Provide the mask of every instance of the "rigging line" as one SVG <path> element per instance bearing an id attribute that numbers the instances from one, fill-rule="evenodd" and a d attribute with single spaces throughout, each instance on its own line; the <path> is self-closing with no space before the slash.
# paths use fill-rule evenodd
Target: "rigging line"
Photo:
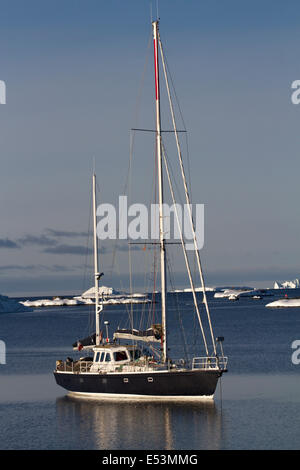
<path id="1" fill-rule="evenodd" d="M 121 272 L 119 268 L 119 264 L 117 262 L 116 264 L 116 269 L 117 273 L 119 276 L 119 284 L 121 288 L 121 291 L 125 292 L 125 287 L 121 278 Z M 127 303 L 126 302 L 124 311 L 125 309 L 124 316 L 126 311 L 127 315 L 128 317 L 129 315 L 129 308 Z M 128 286 L 127 287 L 128 289 Z"/>
<path id="2" fill-rule="evenodd" d="M 130 287 L 130 291 L 131 297 L 133 293 L 132 288 L 132 274 L 131 257 L 131 248 L 129 244 L 129 275 Z M 131 329 L 133 329 L 133 304 L 131 301 L 130 306 L 130 311 L 129 316 L 130 314 Z"/>
<path id="3" fill-rule="evenodd" d="M 86 249 L 84 265 L 84 272 L 83 285 L 82 292 L 83 292 L 87 289 L 88 267 L 89 246 L 90 242 L 91 224 L 91 218 L 92 196 L 92 188 L 90 188 L 89 214 L 88 223 L 88 230 L 86 242 Z M 91 309 L 89 309 L 88 322 L 87 328 L 88 328 L 90 334 L 94 326 L 93 324 L 94 320 L 94 314 L 92 317 Z M 90 276 L 91 274 L 91 266 L 89 266 Z"/>
<path id="4" fill-rule="evenodd" d="M 205 334 L 199 310 L 192 277 L 188 258 L 187 255 L 179 219 L 177 207 L 174 195 L 173 187 L 172 182 L 170 178 L 170 174 L 166 158 L 165 157 L 164 146 L 162 146 L 162 151 L 168 180 L 174 206 L 176 218 L 179 230 L 186 266 L 188 273 L 190 284 L 192 289 L 192 293 L 195 306 L 202 335 L 204 343 L 207 356 L 208 356 L 208 348 Z"/>
<path id="5" fill-rule="evenodd" d="M 185 192 L 190 221 L 193 234 L 194 243 L 195 251 L 201 283 L 203 291 L 203 301 L 205 305 L 213 347 L 214 352 L 215 356 L 217 354 L 216 349 L 215 340 L 213 332 L 209 309 L 206 295 L 204 278 L 199 252 L 197 240 L 194 227 L 193 217 L 191 209 L 190 200 L 186 179 L 185 173 L 183 165 L 182 156 L 177 132 L 175 132 L 175 136 L 179 160 Z M 176 125 L 174 112 L 173 105 L 170 93 L 169 83 L 165 64 L 163 50 L 160 38 L 160 36 L 158 36 L 163 67 L 167 90 L 170 108 L 173 125 L 174 130 L 176 131 Z"/>
<path id="6" fill-rule="evenodd" d="M 152 314 L 152 319 L 153 325 L 155 322 L 155 310 L 156 286 L 156 280 L 157 274 L 156 270 L 157 262 L 157 251 L 158 250 L 154 249 L 153 266 L 153 287 L 152 296 L 151 309 L 149 309 L 149 316 L 151 312 Z M 151 311 L 152 308 L 152 313 Z"/>
<path id="7" fill-rule="evenodd" d="M 136 105 L 135 116 L 135 122 L 138 123 L 142 91 L 143 89 L 145 77 L 149 59 L 149 55 L 150 47 L 152 40 L 152 31 L 151 29 L 149 36 L 148 44 L 147 49 L 146 60 L 144 66 L 141 83 L 139 91 Z M 128 171 L 124 189 L 124 194 L 128 193 L 130 199 L 131 197 L 131 190 L 132 170 L 133 154 L 133 150 L 135 134 L 134 132 L 130 131 L 130 154 Z M 129 250 L 130 274 L 130 290 L 132 294 L 132 275 L 131 254 L 130 245 Z M 133 329 L 133 303 L 131 303 L 130 314 L 131 321 Z"/>
<path id="8" fill-rule="evenodd" d="M 139 121 L 139 117 L 141 105 L 141 101 L 142 93 L 144 86 L 145 78 L 149 60 L 151 43 L 152 43 L 152 29 L 150 29 L 150 31 L 147 46 L 147 50 L 146 57 L 142 74 L 142 76 L 139 89 L 136 103 L 135 112 L 134 122 L 138 123 Z"/>
<path id="9" fill-rule="evenodd" d="M 178 293 L 176 292 L 177 293 L 172 294 L 176 296 L 176 302 L 174 302 L 176 309 L 178 320 L 181 330 L 183 341 L 184 354 L 187 361 L 189 361 L 189 356 L 187 350 L 187 343 L 186 338 L 185 331 L 183 326 L 182 317 L 180 313 L 179 306 Z M 171 268 L 171 264 L 169 262 L 167 257 L 167 263 L 169 278 L 168 276 L 171 286 L 172 290 L 174 291 L 175 284 L 173 280 L 173 273 Z"/>
<path id="10" fill-rule="evenodd" d="M 131 131 L 147 132 L 156 133 L 157 135 L 157 130 L 141 128 L 131 128 Z M 176 131 L 172 130 L 160 130 L 160 133 L 173 133 Z M 178 133 L 185 133 L 188 131 L 184 130 L 177 130 Z"/>
<path id="11" fill-rule="evenodd" d="M 185 122 L 181 108 L 179 100 L 177 95 L 176 90 L 172 76 L 166 55 L 164 53 L 164 56 L 168 77 L 170 77 L 171 86 L 174 94 L 175 99 L 182 122 L 185 132 L 186 148 L 187 158 L 188 174 L 189 182 L 189 186 L 191 197 L 192 199 L 192 190 L 191 179 L 190 160 L 188 142 L 188 137 L 187 130 Z"/>
<path id="12" fill-rule="evenodd" d="M 88 226 L 88 230 L 86 242 L 86 249 L 84 266 L 84 270 L 83 287 L 83 293 L 85 289 L 87 284 L 87 270 L 88 260 L 89 242 L 90 238 L 91 222 L 91 203 L 92 193 L 90 190 L 89 213 Z"/>
<path id="13" fill-rule="evenodd" d="M 168 163 L 171 177 L 172 177 L 172 181 L 174 181 L 176 192 L 177 190 L 177 198 L 180 202 L 183 207 L 183 202 L 180 194 L 180 190 L 178 184 L 176 180 L 175 175 L 173 170 L 171 161 L 167 154 L 165 146 L 164 146 L 164 150 L 166 159 Z M 164 145 L 164 142 L 162 140 L 162 145 Z"/>
<path id="14" fill-rule="evenodd" d="M 150 255 L 148 252 L 145 258 L 145 273 L 144 282 L 145 288 L 147 292 L 152 290 L 152 300 L 149 306 L 148 311 L 148 318 L 147 323 L 149 323 L 150 313 L 154 306 L 153 299 L 153 295 L 154 287 L 150 288 L 151 277 L 152 273 L 152 267 L 154 271 L 153 275 L 154 277 L 154 285 L 155 283 L 155 252 L 154 255 L 154 269 L 150 262 Z M 156 203 L 157 181 L 157 175 L 156 166 L 157 162 L 156 151 L 156 146 L 155 144 L 154 159 L 154 165 L 153 172 L 152 181 L 149 198 L 150 202 L 154 200 Z M 141 326 L 146 311 L 147 309 L 145 304 L 142 310 L 142 315 L 140 321 Z M 145 249 L 146 251 L 146 244 L 144 244 Z M 147 274 L 149 268 L 149 275 Z M 152 258 L 152 253 L 151 256 Z"/>
<path id="15" fill-rule="evenodd" d="M 145 253 L 144 264 L 144 274 L 143 285 L 146 291 L 147 291 L 147 269 L 149 253 L 147 253 L 149 252 Z M 146 308 L 146 304 L 144 303 L 140 309 L 140 314 L 139 329 L 143 329 L 140 327 L 143 325 Z"/>
<path id="16" fill-rule="evenodd" d="M 146 292 L 148 292 L 150 288 L 151 277 L 146 273 L 148 273 L 149 265 L 151 265 L 151 251 L 150 253 L 149 251 L 145 253 L 145 273 L 144 284 Z M 139 321 L 140 327 L 141 330 L 143 328 L 142 327 L 145 323 L 148 327 L 149 319 L 149 311 L 147 308 L 147 304 L 145 302 L 142 306 L 141 310 L 140 323 Z M 148 317 L 146 320 L 146 315 L 147 309 L 148 311 Z"/>
<path id="17" fill-rule="evenodd" d="M 139 89 L 138 95 L 135 108 L 135 116 L 134 118 L 135 122 L 138 122 L 139 111 L 141 99 L 142 91 L 144 87 L 145 76 L 149 59 L 151 42 L 152 38 L 152 31 L 150 31 L 147 47 L 147 52 L 140 84 Z M 128 167 L 127 171 L 127 175 L 125 179 L 124 189 L 122 194 L 127 194 L 129 183 L 131 179 L 130 175 L 131 175 L 132 162 L 133 158 L 133 153 L 134 135 L 130 130 L 130 147 Z M 111 271 L 113 271 L 115 265 L 116 249 L 117 240 L 114 246 L 112 258 Z"/>
<path id="18" fill-rule="evenodd" d="M 134 121 L 138 124 L 140 109 L 142 91 L 144 87 L 144 85 L 145 77 L 149 59 L 151 42 L 152 42 L 152 31 L 150 31 L 149 39 L 148 39 L 146 59 L 144 65 L 141 81 L 135 108 L 135 112 Z M 131 132 L 134 129 L 131 129 L 130 134 L 130 156 L 127 174 L 124 187 L 123 194 L 126 194 L 127 192 L 129 178 L 129 174 L 131 169 L 134 140 L 134 136 L 135 134 Z"/>
<path id="19" fill-rule="evenodd" d="M 221 417 L 222 415 L 222 410 L 223 412 L 222 407 L 223 400 L 222 395 L 222 375 L 220 376 L 219 385 L 220 396 L 221 412 Z"/>

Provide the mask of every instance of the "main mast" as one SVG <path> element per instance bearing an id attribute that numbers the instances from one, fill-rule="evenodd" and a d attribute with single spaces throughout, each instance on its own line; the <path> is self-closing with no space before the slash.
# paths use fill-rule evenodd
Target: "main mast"
<path id="1" fill-rule="evenodd" d="M 158 21 L 152 21 L 154 45 L 154 59 L 155 81 L 156 112 L 156 139 L 158 170 L 159 205 L 159 222 L 160 244 L 161 278 L 161 298 L 162 320 L 162 343 L 163 348 L 162 361 L 166 362 L 168 358 L 167 341 L 166 301 L 166 256 L 164 234 L 163 194 L 163 185 L 162 162 L 161 124 L 160 107 L 160 96 L 159 73 L 158 48 Z"/>

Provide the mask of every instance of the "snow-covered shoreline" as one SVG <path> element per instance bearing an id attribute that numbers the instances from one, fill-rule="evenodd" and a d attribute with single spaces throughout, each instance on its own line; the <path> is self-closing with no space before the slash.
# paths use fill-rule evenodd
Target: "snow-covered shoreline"
<path id="1" fill-rule="evenodd" d="M 280 299 L 265 305 L 265 307 L 272 308 L 285 308 L 296 307 L 300 308 L 300 298 L 283 298 L 285 299 Z"/>

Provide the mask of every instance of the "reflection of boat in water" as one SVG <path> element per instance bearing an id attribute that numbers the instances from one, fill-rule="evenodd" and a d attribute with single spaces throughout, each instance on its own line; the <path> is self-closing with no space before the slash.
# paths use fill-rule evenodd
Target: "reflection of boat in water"
<path id="1" fill-rule="evenodd" d="M 103 303 L 99 297 L 99 281 L 103 273 L 99 273 L 98 262 L 96 211 L 96 176 L 93 174 L 93 207 L 95 291 L 95 318 L 96 332 L 88 337 L 78 341 L 78 350 L 89 349 L 93 351 L 92 360 L 77 360 L 57 361 L 54 373 L 57 384 L 74 394 L 85 396 L 97 396 L 101 398 L 121 397 L 126 396 L 131 398 L 144 399 L 151 397 L 170 400 L 178 399 L 213 398 L 219 379 L 227 369 L 227 357 L 223 357 L 222 337 L 215 338 L 208 306 L 197 237 L 192 212 L 187 180 L 185 173 L 172 100 L 170 92 L 170 82 L 158 27 L 158 21 L 153 21 L 153 26 L 156 126 L 154 133 L 156 147 L 155 172 L 158 180 L 159 220 L 159 242 L 154 243 L 159 246 L 161 294 L 161 313 L 159 323 L 153 320 L 154 310 L 147 316 L 151 322 L 147 328 L 141 327 L 137 330 L 131 318 L 129 328 L 118 328 L 111 341 L 107 329 L 105 339 L 100 327 L 103 316 Z M 164 175 L 169 184 L 169 188 L 177 221 L 187 274 L 189 278 L 194 305 L 193 315 L 196 311 L 197 320 L 203 341 L 203 345 L 197 345 L 197 355 L 183 360 L 174 359 L 169 351 L 169 338 L 167 296 L 167 275 L 170 268 L 167 261 L 166 218 L 163 187 Z M 188 255 L 175 198 L 174 183 L 164 145 L 160 108 L 159 57 L 164 74 L 173 126 L 172 132 L 175 136 L 182 186 L 184 190 L 189 228 L 192 235 L 192 248 L 203 293 L 203 302 L 205 306 L 206 323 L 202 320 L 191 268 L 191 261 Z M 142 343 L 152 342 L 147 350 Z"/>
<path id="2" fill-rule="evenodd" d="M 74 435 L 74 443 L 76 439 L 76 448 L 93 449 L 164 449 L 168 450 L 177 449 L 219 449 L 222 432 L 222 414 L 214 401 L 200 401 L 187 404 L 182 402 L 162 403 L 148 401 L 144 403 L 125 401 L 108 401 L 102 402 L 91 399 L 89 400 L 66 396 L 56 400 L 56 412 L 59 436 L 64 444 L 64 436 L 68 436 L 71 428 Z"/>

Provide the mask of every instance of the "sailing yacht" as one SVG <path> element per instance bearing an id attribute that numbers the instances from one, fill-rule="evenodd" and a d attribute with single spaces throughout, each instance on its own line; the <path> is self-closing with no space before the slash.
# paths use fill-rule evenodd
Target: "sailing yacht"
<path id="1" fill-rule="evenodd" d="M 100 318 L 102 314 L 103 306 L 99 297 L 99 279 L 103 273 L 99 274 L 96 223 L 96 176 L 93 174 L 93 208 L 95 299 L 95 334 L 74 344 L 74 349 L 85 349 L 93 351 L 93 357 L 84 357 L 76 361 L 70 358 L 64 361 L 57 361 L 54 375 L 57 383 L 72 394 L 84 397 L 107 398 L 151 399 L 172 400 L 213 398 L 219 379 L 227 369 L 227 359 L 224 355 L 222 345 L 223 337 L 215 338 L 213 332 L 196 235 L 194 229 L 192 213 L 189 213 L 191 225 L 193 229 L 193 240 L 203 295 L 203 301 L 206 311 L 211 344 L 209 345 L 204 330 L 192 275 L 183 237 L 181 233 L 181 242 L 195 308 L 204 342 L 205 356 L 195 357 L 188 363 L 181 361 L 175 362 L 169 357 L 168 340 L 168 329 L 166 255 L 167 244 L 165 239 L 164 228 L 163 163 L 165 168 L 173 201 L 176 208 L 172 183 L 162 140 L 160 104 L 159 57 L 165 78 L 173 126 L 173 131 L 176 141 L 187 206 L 191 207 L 189 194 L 183 164 L 166 69 L 166 65 L 159 30 L 159 22 L 155 20 L 152 24 L 153 33 L 156 121 L 157 168 L 159 196 L 159 237 L 161 293 L 161 323 L 153 325 L 144 331 L 131 328 L 115 331 L 112 341 L 100 331 Z M 159 358 L 143 346 L 148 343 L 161 345 Z M 220 353 L 216 352 L 219 345 Z M 209 347 L 213 349 L 209 354 Z"/>

